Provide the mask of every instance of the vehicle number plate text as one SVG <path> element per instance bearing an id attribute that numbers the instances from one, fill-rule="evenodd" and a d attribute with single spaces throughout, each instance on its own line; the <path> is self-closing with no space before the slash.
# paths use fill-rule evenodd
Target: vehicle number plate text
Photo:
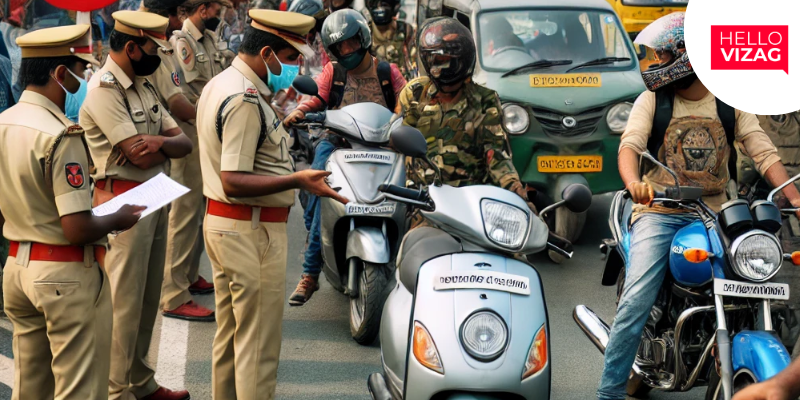
<path id="1" fill-rule="evenodd" d="M 346 214 L 391 214 L 395 212 L 396 207 L 396 203 L 392 203 L 375 205 L 366 205 L 351 203 L 347 203 L 345 207 Z"/>
<path id="2" fill-rule="evenodd" d="M 766 299 L 779 300 L 788 300 L 790 293 L 789 285 L 778 283 L 752 283 L 720 279 L 714 279 L 714 293 L 718 295 L 734 297 L 740 297 Z"/>
<path id="3" fill-rule="evenodd" d="M 435 275 L 433 284 L 434 290 L 477 289 L 484 289 L 509 292 L 524 295 L 530 295 L 530 287 L 529 278 L 522 276 L 498 272 L 484 271 L 464 271 L 460 272 L 451 272 Z"/>
<path id="4" fill-rule="evenodd" d="M 560 173 L 575 172 L 579 173 L 598 172 L 602 172 L 603 168 L 603 157 L 599 155 L 579 155 L 577 156 L 538 156 L 537 161 L 538 171 L 544 173 Z"/>
<path id="5" fill-rule="evenodd" d="M 536 88 L 559 87 L 602 87 L 602 79 L 600 73 L 587 73 L 585 74 L 533 74 L 529 76 L 530 82 L 530 86 Z"/>
<path id="6" fill-rule="evenodd" d="M 348 152 L 344 154 L 344 161 L 349 163 L 354 162 L 364 162 L 386 164 L 392 164 L 394 161 L 394 155 L 392 154 L 373 152 Z"/>

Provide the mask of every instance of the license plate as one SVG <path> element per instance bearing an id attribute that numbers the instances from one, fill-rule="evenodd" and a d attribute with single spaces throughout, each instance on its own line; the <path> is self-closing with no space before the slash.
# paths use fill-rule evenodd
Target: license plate
<path id="1" fill-rule="evenodd" d="M 714 279 L 714 294 L 733 297 L 740 297 L 766 299 L 779 300 L 788 300 L 790 293 L 789 285 L 778 283 L 753 283 L 734 281 L 722 279 Z"/>
<path id="2" fill-rule="evenodd" d="M 576 156 L 539 156 L 537 159 L 538 171 L 544 173 L 566 173 L 575 172 L 579 173 L 602 172 L 603 166 L 603 157 L 599 155 L 580 155 Z"/>
<path id="3" fill-rule="evenodd" d="M 434 290 L 477 289 L 482 289 L 502 291 L 523 295 L 530 295 L 530 291 L 529 278 L 522 276 L 499 272 L 483 271 L 465 271 L 461 272 L 451 272 L 435 275 L 433 284 Z"/>
<path id="4" fill-rule="evenodd" d="M 396 207 L 396 203 L 392 203 L 375 205 L 365 205 L 350 203 L 346 203 L 345 208 L 346 214 L 391 214 L 395 212 Z"/>
<path id="5" fill-rule="evenodd" d="M 367 162 L 371 163 L 392 164 L 394 161 L 394 157 L 392 154 L 369 152 L 348 152 L 344 154 L 344 161 L 349 163 L 354 162 Z"/>
<path id="6" fill-rule="evenodd" d="M 559 87 L 602 87 L 601 73 L 586 73 L 584 74 L 533 74 L 529 76 L 530 82 L 530 86 L 536 88 Z"/>

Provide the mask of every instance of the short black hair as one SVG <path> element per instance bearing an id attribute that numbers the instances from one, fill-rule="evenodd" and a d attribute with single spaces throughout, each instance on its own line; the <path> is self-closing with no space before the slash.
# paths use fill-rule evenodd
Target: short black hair
<path id="1" fill-rule="evenodd" d="M 144 46 L 147 42 L 149 38 L 129 35 L 116 30 L 112 30 L 109 39 L 109 45 L 112 51 L 117 52 L 123 51 L 126 45 L 129 41 L 133 41 L 135 43 L 140 46 Z"/>
<path id="2" fill-rule="evenodd" d="M 193 6 L 185 7 L 185 10 L 186 14 L 190 16 L 195 14 L 201 6 L 205 5 L 207 8 L 210 3 L 214 3 L 214 1 L 210 0 L 202 3 L 194 4 Z"/>
<path id="3" fill-rule="evenodd" d="M 83 61 L 77 57 L 71 56 L 63 56 L 60 57 L 23 58 L 20 65 L 18 77 L 18 86 L 24 89 L 29 85 L 36 86 L 45 86 L 48 82 L 53 72 L 59 65 L 63 65 L 72 70 L 76 64 Z"/>
<path id="4" fill-rule="evenodd" d="M 272 33 L 257 29 L 250 26 L 246 26 L 243 39 L 239 48 L 239 53 L 256 56 L 260 54 L 261 49 L 268 46 L 276 53 L 287 48 L 292 47 L 286 40 Z"/>

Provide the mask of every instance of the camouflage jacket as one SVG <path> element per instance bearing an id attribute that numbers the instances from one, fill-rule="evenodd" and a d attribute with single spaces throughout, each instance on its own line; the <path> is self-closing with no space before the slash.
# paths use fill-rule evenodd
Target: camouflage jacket
<path id="1" fill-rule="evenodd" d="M 405 124 L 419 129 L 428 141 L 428 158 L 441 169 L 443 182 L 456 187 L 480 184 L 490 184 L 514 191 L 522 189 L 519 176 L 512 162 L 511 153 L 506 133 L 502 125 L 501 106 L 496 92 L 468 81 L 455 104 L 443 106 L 436 101 L 437 90 L 427 77 L 420 77 L 410 82 L 401 93 L 399 97 Z M 419 160 L 407 160 L 408 179 L 418 185 L 432 183 L 434 172 Z"/>
<path id="2" fill-rule="evenodd" d="M 757 116 L 761 127 L 769 137 L 778 150 L 778 154 L 789 172 L 790 176 L 800 173 L 800 111 L 791 113 L 771 116 L 765 115 L 761 115 Z"/>
<path id="3" fill-rule="evenodd" d="M 410 79 L 407 69 L 404 50 L 406 36 L 405 32 L 401 31 L 399 26 L 394 30 L 386 32 L 385 36 L 378 30 L 373 22 L 371 26 L 373 41 L 372 47 L 375 55 L 379 61 L 384 61 L 395 64 L 399 67 L 401 72 L 406 79 Z"/>

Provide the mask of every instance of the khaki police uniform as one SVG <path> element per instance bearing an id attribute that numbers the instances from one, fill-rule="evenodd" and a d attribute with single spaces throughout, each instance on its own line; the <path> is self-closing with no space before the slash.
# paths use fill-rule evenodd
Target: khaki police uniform
<path id="1" fill-rule="evenodd" d="M 171 38 L 175 52 L 175 56 L 182 70 L 186 82 L 190 88 L 186 94 L 190 101 L 195 105 L 207 82 L 224 70 L 229 65 L 224 51 L 219 48 L 219 38 L 216 32 L 196 27 L 188 18 L 183 21 L 183 26 L 180 32 L 176 31 Z"/>
<path id="2" fill-rule="evenodd" d="M 110 375 L 108 385 L 108 399 L 119 399 L 127 388 L 137 399 L 149 395 L 158 390 L 153 369 L 146 361 L 159 304 L 166 248 L 167 224 L 166 210 L 162 209 L 143 219 L 129 230 L 109 238 L 110 249 L 106 257 L 112 293 L 114 322 Z M 90 151 L 97 168 L 93 176 L 98 188 L 118 195 L 163 172 L 168 172 L 168 163 L 142 170 L 129 162 L 121 166 L 115 163 L 122 152 L 116 145 L 124 140 L 140 134 L 158 135 L 178 126 L 160 104 L 156 88 L 148 79 L 141 77 L 130 79 L 111 57 L 107 57 L 105 64 L 88 82 L 87 95 L 80 112 L 80 121 L 85 130 Z M 168 46 L 164 33 L 169 22 L 166 18 L 150 13 L 134 11 L 119 11 L 112 15 L 116 21 L 114 29 L 133 36 L 146 37 L 163 46 Z"/>
<path id="3" fill-rule="evenodd" d="M 287 222 L 290 206 L 294 204 L 295 192 L 291 190 L 267 196 L 234 199 L 224 192 L 220 175 L 222 171 L 243 172 L 261 175 L 282 176 L 292 174 L 295 168 L 287 144 L 288 136 L 275 112 L 266 100 L 271 94 L 265 82 L 240 58 L 236 58 L 230 67 L 208 83 L 198 103 L 198 129 L 205 196 L 208 202 L 204 225 L 205 245 L 213 268 L 218 329 L 214 340 L 212 358 L 212 395 L 214 399 L 243 400 L 274 398 L 281 341 L 281 324 L 284 305 L 287 252 Z M 302 51 L 310 51 L 303 39 L 315 23 L 313 18 L 299 14 L 266 10 L 250 10 L 252 26 L 280 36 Z"/>
<path id="4" fill-rule="evenodd" d="M 5 219 L 3 234 L 10 242 L 10 253 L 6 263 L 3 284 L 6 312 L 14 327 L 13 344 L 15 371 L 12 400 L 38 399 L 91 400 L 106 399 L 111 333 L 111 301 L 108 280 L 95 258 L 95 252 L 100 246 L 74 246 L 65 238 L 59 217 L 90 211 L 92 206 L 89 173 L 91 164 L 83 140 L 83 130 L 66 118 L 62 109 L 45 96 L 26 89 L 17 104 L 0 115 L 0 203 Z M 24 59 L 75 55 L 86 61 L 96 62 L 91 55 L 91 36 L 88 24 L 43 29 L 20 37 L 15 41 L 20 47 Z"/>

